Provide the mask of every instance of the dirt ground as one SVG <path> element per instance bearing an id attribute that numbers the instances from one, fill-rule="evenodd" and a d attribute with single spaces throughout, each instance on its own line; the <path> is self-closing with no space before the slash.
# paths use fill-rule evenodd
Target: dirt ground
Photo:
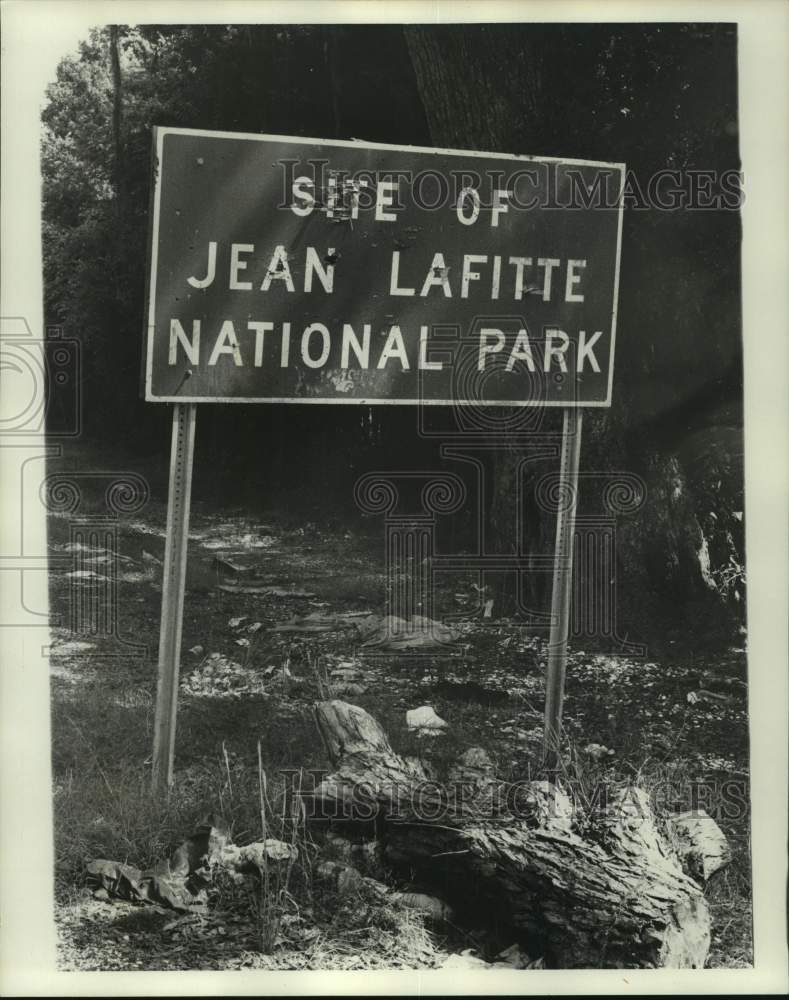
<path id="1" fill-rule="evenodd" d="M 364 647 L 353 617 L 386 610 L 383 526 L 375 518 L 351 528 L 302 521 L 289 511 L 219 511 L 197 504 L 193 507 L 184 627 L 174 793 L 167 804 L 150 803 L 149 790 L 165 514 L 163 504 L 150 501 L 140 510 L 116 517 L 117 553 L 102 537 L 74 536 L 72 514 L 50 514 L 49 554 L 61 557 L 51 575 L 53 752 L 58 919 L 62 967 L 85 969 L 387 968 L 440 966 L 452 954 L 471 948 L 488 958 L 513 942 L 467 925 L 437 929 L 404 912 L 356 924 L 349 910 L 295 901 L 285 912 L 272 953 L 262 953 L 253 910 L 232 895 L 215 900 L 206 914 L 181 917 L 161 908 L 98 900 L 85 885 L 85 863 L 99 857 L 146 867 L 167 854 L 208 811 L 226 816 L 238 843 L 259 838 L 256 797 L 258 741 L 269 782 L 286 769 L 322 769 L 328 765 L 311 715 L 321 675 L 350 664 L 359 688 L 344 699 L 364 707 L 382 723 L 398 753 L 423 755 L 439 764 L 473 745 L 488 750 L 505 780 L 533 774 L 540 760 L 546 640 L 510 619 L 482 616 L 488 595 L 474 572 L 443 578 L 433 613 L 458 631 L 457 641 L 429 654 L 406 650 L 386 655 Z M 705 807 L 730 840 L 734 861 L 711 880 L 706 891 L 714 922 L 710 967 L 741 967 L 752 963 L 749 838 L 747 678 L 744 648 L 704 655 L 688 646 L 658 660 L 573 645 L 566 675 L 567 780 L 586 795 L 599 781 L 632 781 L 650 789 L 659 812 Z M 117 635 L 73 632 L 69 616 L 77 599 L 98 592 L 116 574 Z M 448 725 L 437 739 L 420 738 L 406 727 L 406 710 L 429 704 Z M 319 632 L 275 630 L 307 614 L 335 617 L 342 626 Z"/>

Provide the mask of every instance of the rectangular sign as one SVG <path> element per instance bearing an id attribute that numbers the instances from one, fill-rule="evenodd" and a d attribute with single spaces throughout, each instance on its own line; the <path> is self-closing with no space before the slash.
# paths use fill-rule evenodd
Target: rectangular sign
<path id="1" fill-rule="evenodd" d="M 624 174 L 621 164 L 172 128 L 154 131 L 155 183 L 153 194 L 144 389 L 148 401 L 545 406 L 609 406 L 611 401 Z"/>

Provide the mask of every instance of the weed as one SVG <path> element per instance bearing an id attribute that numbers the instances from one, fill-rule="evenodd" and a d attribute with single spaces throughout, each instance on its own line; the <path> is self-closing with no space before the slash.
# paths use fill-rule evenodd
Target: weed
<path id="1" fill-rule="evenodd" d="M 264 954 L 271 954 L 277 944 L 283 915 L 287 906 L 295 902 L 290 892 L 291 876 L 295 862 L 300 853 L 299 847 L 306 842 L 306 817 L 303 803 L 300 796 L 301 778 L 293 796 L 283 795 L 281 810 L 275 810 L 268 796 L 266 774 L 263 764 L 260 741 L 257 745 L 258 763 L 258 798 L 260 814 L 260 825 L 263 843 L 267 844 L 272 839 L 276 839 L 289 848 L 287 857 L 281 860 L 273 859 L 267 850 L 262 851 L 260 870 L 260 883 L 257 911 L 257 923 L 261 949 Z"/>

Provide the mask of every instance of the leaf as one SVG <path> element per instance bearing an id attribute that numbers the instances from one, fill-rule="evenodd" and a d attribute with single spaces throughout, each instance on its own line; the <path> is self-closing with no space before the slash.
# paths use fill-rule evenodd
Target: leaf
<path id="1" fill-rule="evenodd" d="M 242 585 L 236 584 L 222 583 L 217 585 L 216 589 L 227 593 L 240 594 L 254 594 L 264 596 L 287 598 L 311 598 L 316 597 L 314 593 L 308 591 L 295 589 L 286 589 L 278 587 L 255 585 Z"/>
<path id="2" fill-rule="evenodd" d="M 348 622 L 343 622 L 338 616 L 322 614 L 318 612 L 314 612 L 305 616 L 295 617 L 288 622 L 277 626 L 272 630 L 276 632 L 288 632 L 321 633 L 343 628 L 353 628 L 352 624 Z"/>

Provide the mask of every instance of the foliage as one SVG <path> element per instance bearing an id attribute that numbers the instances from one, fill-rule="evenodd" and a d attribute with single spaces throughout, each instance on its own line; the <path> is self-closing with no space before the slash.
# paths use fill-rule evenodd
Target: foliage
<path id="1" fill-rule="evenodd" d="M 89 439 L 116 439 L 119 431 L 133 425 L 126 448 L 162 452 L 168 443 L 163 408 L 142 405 L 138 389 L 143 327 L 151 127 L 158 124 L 243 131 L 364 138 L 395 143 L 438 144 L 625 161 L 643 186 L 656 169 L 737 169 L 736 35 L 729 24 L 600 25 L 495 25 L 400 28 L 387 26 L 144 25 L 94 30 L 75 55 L 61 61 L 43 113 L 43 220 L 46 317 L 82 342 L 85 431 Z M 739 214 L 731 211 L 661 211 L 639 208 L 637 195 L 625 221 L 613 410 L 587 419 L 583 461 L 586 469 L 635 471 L 650 491 L 619 552 L 636 613 L 651 619 L 680 612 L 681 602 L 743 611 L 742 587 L 705 585 L 698 554 L 705 538 L 713 580 L 733 562 L 743 565 L 742 496 L 742 384 L 739 285 Z M 381 411 L 274 407 L 202 407 L 198 445 L 198 494 L 237 480 L 250 496 L 296 493 L 305 475 L 324 484 L 318 506 L 347 506 L 355 478 L 371 467 L 434 467 L 440 461 L 437 442 L 417 435 L 412 411 L 388 407 Z M 512 474 L 504 460 L 491 478 L 493 536 L 511 537 Z M 552 526 L 542 512 L 532 510 L 529 544 L 536 552 L 550 545 Z M 538 578 L 530 595 L 540 604 L 547 599 L 546 580 Z M 672 502 L 672 483 L 679 484 L 682 502 Z M 227 440 L 248 442 L 229 450 Z M 115 45 L 119 72 L 113 75 Z M 266 463 L 251 460 L 264 451 Z"/>

